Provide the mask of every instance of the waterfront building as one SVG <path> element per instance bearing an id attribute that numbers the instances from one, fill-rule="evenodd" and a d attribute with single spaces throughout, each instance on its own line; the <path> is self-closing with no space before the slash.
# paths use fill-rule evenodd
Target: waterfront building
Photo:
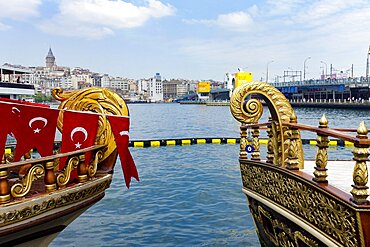
<path id="1" fill-rule="evenodd" d="M 163 81 L 163 97 L 165 101 L 173 99 L 177 97 L 177 87 L 179 83 L 179 80 L 178 80 L 173 79 L 168 81 L 166 80 Z"/>
<path id="2" fill-rule="evenodd" d="M 170 80 L 164 80 L 163 83 L 163 96 L 164 100 L 169 100 L 174 99 L 181 96 L 186 95 L 188 92 L 189 85 L 188 81 L 180 79 L 172 79 Z"/>
<path id="3" fill-rule="evenodd" d="M 130 96 L 137 95 L 138 86 L 135 80 L 133 79 L 128 79 L 129 94 Z"/>
<path id="4" fill-rule="evenodd" d="M 185 95 L 189 93 L 190 89 L 191 82 L 187 81 L 183 81 L 183 82 L 177 85 L 177 97 L 180 97 Z"/>
<path id="5" fill-rule="evenodd" d="M 110 87 L 113 89 L 118 90 L 124 95 L 128 95 L 129 93 L 129 79 L 121 77 L 111 77 L 110 80 Z"/>
<path id="6" fill-rule="evenodd" d="M 88 69 L 80 68 L 81 67 L 76 67 L 71 70 L 71 74 L 72 88 L 74 89 L 78 89 L 87 87 L 91 87 L 93 85 L 93 81 L 92 74 Z"/>
<path id="7" fill-rule="evenodd" d="M 154 77 L 149 79 L 148 88 L 149 97 L 149 101 L 154 102 L 159 102 L 164 100 L 163 97 L 163 85 L 162 78 L 160 74 L 161 73 L 156 73 Z"/>

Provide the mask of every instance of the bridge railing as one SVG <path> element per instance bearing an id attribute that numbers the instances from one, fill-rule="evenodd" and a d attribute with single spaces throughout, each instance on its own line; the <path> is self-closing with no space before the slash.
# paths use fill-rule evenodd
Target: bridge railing
<path id="1" fill-rule="evenodd" d="M 275 87 L 279 87 L 298 86 L 308 86 L 329 85 L 344 85 L 352 87 L 357 86 L 369 85 L 370 84 L 366 79 L 365 77 L 356 77 L 354 78 L 344 78 L 316 80 L 313 79 L 301 81 L 297 81 L 279 82 L 274 82 L 270 84 L 274 86 Z"/>

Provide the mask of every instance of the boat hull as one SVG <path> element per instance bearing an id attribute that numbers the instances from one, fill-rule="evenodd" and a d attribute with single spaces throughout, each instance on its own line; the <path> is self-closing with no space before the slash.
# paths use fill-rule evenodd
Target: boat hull
<path id="1" fill-rule="evenodd" d="M 112 178 L 112 174 L 107 174 L 87 182 L 56 191 L 36 198 L 12 204 L 5 208 L 0 208 L 0 246 L 47 246 L 57 235 L 75 219 L 90 207 L 104 197 L 105 191 L 110 185 Z"/>

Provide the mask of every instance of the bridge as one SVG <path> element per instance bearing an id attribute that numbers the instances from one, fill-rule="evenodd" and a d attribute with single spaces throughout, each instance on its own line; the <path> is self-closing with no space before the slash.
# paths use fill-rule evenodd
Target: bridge
<path id="1" fill-rule="evenodd" d="M 342 78 L 336 79 L 314 80 L 297 81 L 283 82 L 275 82 L 271 84 L 282 92 L 288 99 L 293 100 L 299 100 L 299 99 L 308 101 L 311 100 L 327 100 L 332 99 L 334 100 L 339 99 L 343 100 L 348 99 L 354 100 L 369 99 L 370 97 L 370 81 L 364 77 L 359 77 L 355 78 Z"/>

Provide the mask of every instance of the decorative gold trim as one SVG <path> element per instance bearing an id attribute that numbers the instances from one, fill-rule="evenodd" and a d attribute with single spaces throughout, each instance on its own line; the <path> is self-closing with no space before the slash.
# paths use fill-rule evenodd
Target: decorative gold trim
<path id="1" fill-rule="evenodd" d="M 327 150 L 328 146 L 329 140 L 328 136 L 318 134 L 317 137 L 317 145 L 316 162 L 316 166 L 314 167 L 315 171 L 313 172 L 314 176 L 313 180 L 320 183 L 327 183 L 327 168 L 326 168 L 328 160 Z M 319 121 L 319 128 L 327 128 L 328 126 L 328 121 L 324 113 L 323 115 Z"/>
<path id="2" fill-rule="evenodd" d="M 256 216 L 264 231 L 267 236 L 269 236 L 269 238 L 277 247 L 279 244 L 277 240 L 275 230 L 273 226 L 273 219 L 270 213 L 268 212 L 259 205 L 257 210 L 258 212 L 258 214 L 254 216 Z M 273 229 L 270 229 L 274 232 L 268 232 L 268 230 L 264 228 L 263 220 L 262 215 L 266 217 L 270 222 Z"/>
<path id="3" fill-rule="evenodd" d="M 88 177 L 85 173 L 84 175 L 78 175 L 78 181 L 81 183 L 88 181 Z"/>
<path id="4" fill-rule="evenodd" d="M 352 186 L 353 188 L 350 193 L 353 195 L 352 201 L 353 201 L 357 204 L 367 204 L 368 190 L 367 181 L 368 183 L 368 170 L 366 162 L 370 153 L 369 150 L 369 145 L 360 145 L 355 143 L 355 147 L 352 152 L 354 156 L 354 160 L 356 161 L 353 173 L 353 180 L 354 184 Z M 357 138 L 365 139 L 367 136 L 368 130 L 363 121 L 362 121 L 359 126 L 357 130 Z"/>
<path id="5" fill-rule="evenodd" d="M 89 177 L 94 177 L 96 173 L 97 169 L 97 167 L 98 163 L 102 160 L 103 156 L 103 153 L 100 149 L 95 155 L 94 159 L 88 167 L 88 173 Z"/>
<path id="6" fill-rule="evenodd" d="M 0 196 L 0 203 L 4 203 L 10 201 L 11 197 L 10 198 L 10 194 L 6 195 Z"/>
<path id="7" fill-rule="evenodd" d="M 58 196 L 41 202 L 33 203 L 23 208 L 17 209 L 0 214 L 0 227 L 1 227 L 18 222 L 32 218 L 52 210 L 76 203 L 84 200 L 100 193 L 106 190 L 109 186 L 111 182 L 111 177 L 107 180 L 105 180 L 93 186 L 80 190 L 62 194 Z M 59 193 L 58 191 L 54 193 Z"/>
<path id="8" fill-rule="evenodd" d="M 73 156 L 75 157 L 70 158 L 67 165 L 63 170 L 57 177 L 57 183 L 59 187 L 63 187 L 67 184 L 70 179 L 71 173 L 74 169 L 76 169 L 80 161 L 78 157 L 77 156 Z"/>
<path id="9" fill-rule="evenodd" d="M 251 155 L 251 159 L 254 160 L 260 160 L 260 149 L 259 138 L 260 132 L 258 128 L 259 127 L 252 129 L 252 135 L 253 139 L 252 140 L 252 144 L 254 148 L 254 150 Z"/>
<path id="10" fill-rule="evenodd" d="M 7 178 L 8 174 L 8 171 L 6 170 L 0 170 L 0 178 Z"/>
<path id="11" fill-rule="evenodd" d="M 298 219 L 306 221 L 328 235 L 333 239 L 347 246 L 358 246 L 360 233 L 358 232 L 357 225 L 356 211 L 346 204 L 332 196 L 314 188 L 306 180 L 295 180 L 289 173 L 278 170 L 272 166 L 252 164 L 249 160 L 241 164 L 241 170 L 243 183 L 243 187 L 247 188 L 279 205 L 283 208 L 295 214 Z M 331 212 L 323 214 L 322 211 Z"/>
<path id="12" fill-rule="evenodd" d="M 314 247 L 318 247 L 320 245 L 317 242 L 312 239 L 308 238 L 308 237 L 303 235 L 300 231 L 295 231 L 294 234 L 294 238 L 296 246 L 300 246 L 299 244 L 299 240 L 300 240 L 308 246 Z"/>
<path id="13" fill-rule="evenodd" d="M 11 195 L 15 198 L 23 197 L 24 196 L 30 191 L 32 184 L 33 181 L 39 178 L 43 175 L 45 174 L 45 170 L 42 164 L 36 164 L 31 167 L 28 171 L 24 178 L 22 179 L 21 183 L 17 183 L 12 186 L 11 189 Z"/>
<path id="14" fill-rule="evenodd" d="M 56 184 L 51 184 L 49 185 L 45 184 L 45 188 L 46 192 L 51 192 L 56 190 L 57 188 Z"/>

